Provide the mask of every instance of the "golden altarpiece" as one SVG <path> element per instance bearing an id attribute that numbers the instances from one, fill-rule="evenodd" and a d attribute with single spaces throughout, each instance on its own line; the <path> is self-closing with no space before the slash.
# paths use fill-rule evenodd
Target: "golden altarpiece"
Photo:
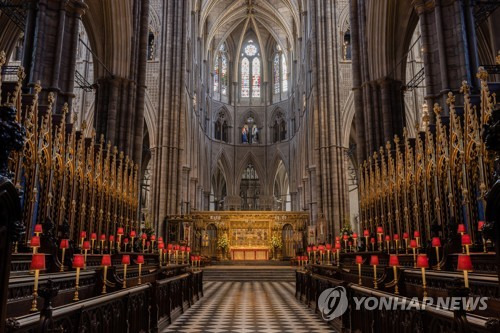
<path id="1" fill-rule="evenodd" d="M 297 253 L 302 251 L 306 243 L 306 229 L 309 224 L 309 214 L 301 212 L 261 211 L 239 211 L 213 212 L 197 212 L 187 215 L 169 217 L 166 222 L 167 242 L 178 242 L 192 247 L 194 251 L 198 252 L 207 257 L 232 260 L 262 260 L 288 258 L 294 257 Z M 273 246 L 277 241 L 281 246 L 277 247 Z M 220 248 L 221 244 L 226 244 L 226 248 Z"/>

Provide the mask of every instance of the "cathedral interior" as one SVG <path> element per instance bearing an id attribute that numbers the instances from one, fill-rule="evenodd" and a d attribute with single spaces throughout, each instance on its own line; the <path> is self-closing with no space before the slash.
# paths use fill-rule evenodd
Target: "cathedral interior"
<path id="1" fill-rule="evenodd" d="M 0 0 L 0 251 L 0 332 L 500 332 L 500 101 L 500 0 Z"/>

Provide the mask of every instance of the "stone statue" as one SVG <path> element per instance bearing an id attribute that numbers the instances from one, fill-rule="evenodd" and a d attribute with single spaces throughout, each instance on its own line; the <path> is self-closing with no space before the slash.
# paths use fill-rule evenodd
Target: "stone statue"
<path id="1" fill-rule="evenodd" d="M 250 142 L 248 140 L 248 127 L 246 124 L 242 129 L 242 143 L 246 143 Z"/>
<path id="2" fill-rule="evenodd" d="M 252 128 L 252 142 L 250 143 L 258 143 L 258 129 L 256 125 L 254 124 Z"/>

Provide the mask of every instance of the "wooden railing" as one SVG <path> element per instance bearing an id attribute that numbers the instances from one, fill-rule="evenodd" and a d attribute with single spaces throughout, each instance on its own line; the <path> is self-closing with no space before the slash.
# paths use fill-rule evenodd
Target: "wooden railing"
<path id="1" fill-rule="evenodd" d="M 363 286 L 348 281 L 357 281 L 357 266 L 345 266 L 341 268 L 315 265 L 311 265 L 307 270 L 297 270 L 296 275 L 296 298 L 319 313 L 318 300 L 321 293 L 327 289 L 341 286 L 346 288 L 349 307 L 343 315 L 329 322 L 332 327 L 338 331 L 391 333 L 392 332 L 424 332 L 428 333 L 445 331 L 454 332 L 498 332 L 500 328 L 498 316 L 498 280 L 492 281 L 495 277 L 489 276 L 477 276 L 471 279 L 471 290 L 478 289 L 481 285 L 485 288 L 490 288 L 493 295 L 488 302 L 489 311 L 481 315 L 476 312 L 467 312 L 464 308 L 454 311 L 442 309 L 427 305 L 424 310 L 411 309 L 407 310 L 394 310 L 376 309 L 368 310 L 363 307 L 356 309 L 353 297 L 360 297 L 394 298 L 391 269 L 379 268 L 377 277 L 380 290 L 374 289 L 372 284 L 374 272 L 367 267 L 363 267 L 362 278 Z M 455 282 L 459 277 L 458 273 L 450 272 L 443 272 L 446 276 L 443 281 L 448 281 L 443 284 L 432 287 L 432 280 L 435 276 L 430 275 L 427 282 L 431 281 L 428 291 L 430 297 L 445 296 L 468 296 L 467 291 L 462 288 L 455 288 Z M 400 292 L 405 298 L 403 307 L 406 308 L 412 297 L 421 297 L 421 287 L 415 287 L 422 282 L 418 281 L 419 273 L 413 269 L 405 269 L 400 272 Z"/>
<path id="2" fill-rule="evenodd" d="M 178 316 L 203 296 L 202 271 L 191 271 L 171 278 L 160 279 L 152 283 L 147 283 L 61 306 L 51 309 L 47 303 L 41 312 L 7 319 L 7 332 L 96 332 L 108 333 L 113 332 L 148 332 L 161 330 L 169 324 Z"/>

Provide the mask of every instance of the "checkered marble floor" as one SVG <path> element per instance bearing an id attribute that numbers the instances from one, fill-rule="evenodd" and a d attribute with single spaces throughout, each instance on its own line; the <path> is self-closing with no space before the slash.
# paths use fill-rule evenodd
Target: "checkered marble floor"
<path id="1" fill-rule="evenodd" d="M 334 332 L 319 316 L 295 299 L 295 284 L 291 282 L 205 282 L 204 287 L 205 296 L 181 316 L 171 325 L 162 332 L 237 332 L 241 333 L 258 332 Z"/>

